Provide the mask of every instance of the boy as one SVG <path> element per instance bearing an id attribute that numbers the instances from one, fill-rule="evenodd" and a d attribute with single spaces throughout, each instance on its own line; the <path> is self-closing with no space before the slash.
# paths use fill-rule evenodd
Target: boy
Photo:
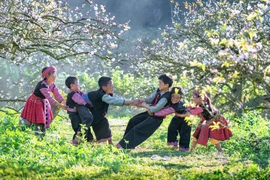
<path id="1" fill-rule="evenodd" d="M 87 103 L 82 97 L 83 93 L 84 94 L 81 90 L 80 92 L 80 87 L 79 82 L 77 78 L 73 76 L 69 76 L 66 80 L 65 82 L 66 86 L 70 89 L 68 93 L 67 98 L 66 105 L 68 106 L 67 110 L 69 117 L 71 120 L 72 127 L 75 133 L 72 140 L 72 144 L 77 145 L 79 144 L 78 140 L 76 136 L 81 136 L 81 124 L 86 126 L 86 134 L 85 136 L 88 142 L 89 142 L 93 141 L 93 137 L 91 131 L 90 132 L 90 127 L 93 121 L 93 116 L 89 110 L 93 106 L 90 101 Z"/>
<path id="2" fill-rule="evenodd" d="M 137 115 L 130 119 L 130 120 L 126 128 L 126 130 L 123 138 L 117 145 L 118 148 L 133 149 L 140 144 L 150 137 L 157 129 L 161 124 L 163 121 L 164 117 L 160 117 L 154 116 L 153 112 L 154 113 L 165 107 L 166 107 L 170 104 L 169 95 L 169 88 L 172 86 L 173 82 L 172 77 L 165 74 L 163 74 L 158 78 L 159 80 L 159 89 L 151 96 L 144 99 L 140 99 L 140 102 L 145 102 L 149 104 L 150 104 L 148 112 L 144 112 Z"/>
<path id="3" fill-rule="evenodd" d="M 97 142 L 101 142 L 108 141 L 111 145 L 112 143 L 112 138 L 111 131 L 108 120 L 105 116 L 106 116 L 108 109 L 109 105 L 123 106 L 124 105 L 137 105 L 139 104 L 139 100 L 129 100 L 122 98 L 113 96 L 114 88 L 112 79 L 109 77 L 101 77 L 98 81 L 99 89 L 95 91 L 88 92 L 88 93 L 83 95 L 82 97 L 87 101 L 91 101 L 94 106 L 94 107 L 91 111 L 94 117 L 94 120 L 92 126 L 93 130 L 95 133 Z"/>

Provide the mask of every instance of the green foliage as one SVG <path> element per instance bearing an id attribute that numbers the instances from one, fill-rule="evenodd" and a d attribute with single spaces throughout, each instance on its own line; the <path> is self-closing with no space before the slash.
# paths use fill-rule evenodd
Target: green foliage
<path id="1" fill-rule="evenodd" d="M 46 135 L 43 141 L 39 141 L 35 136 L 31 128 L 22 127 L 18 125 L 18 116 L 12 110 L 8 110 L 10 115 L 0 112 L 0 178 L 5 179 L 113 179 L 217 179 L 270 179 L 270 174 L 269 159 L 270 147 L 269 132 L 270 124 L 269 120 L 263 119 L 258 112 L 252 112 L 239 117 L 228 114 L 226 116 L 233 125 L 232 129 L 234 136 L 229 140 L 221 144 L 226 153 L 226 156 L 217 156 L 215 148 L 210 145 L 206 147 L 198 146 L 196 152 L 192 153 L 181 153 L 166 146 L 166 140 L 167 128 L 171 117 L 167 118 L 159 129 L 146 141 L 134 150 L 120 150 L 112 146 L 105 144 L 97 144 L 83 143 L 76 147 L 70 144 L 72 134 L 71 125 L 68 120 L 57 117 L 52 124 L 52 128 L 48 130 Z M 122 137 L 127 120 L 110 120 L 112 130 L 115 144 Z M 150 158 L 154 153 L 163 156 L 169 156 L 169 161 L 157 161 Z M 254 140 L 259 142 L 259 145 L 251 146 Z M 256 135 L 253 138 L 251 134 L 252 132 Z M 255 149 L 259 146 L 259 150 Z"/>

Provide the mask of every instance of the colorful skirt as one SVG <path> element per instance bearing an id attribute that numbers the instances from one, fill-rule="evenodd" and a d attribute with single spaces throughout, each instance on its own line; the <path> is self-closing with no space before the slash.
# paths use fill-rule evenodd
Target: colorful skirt
<path id="1" fill-rule="evenodd" d="M 29 98 L 28 98 L 21 114 L 21 117 L 31 123 L 36 124 L 44 124 L 45 126 L 45 128 L 49 128 L 52 120 L 53 118 L 52 110 L 49 101 L 46 99 L 42 99 L 38 97 L 33 94 L 31 94 Z"/>
<path id="2" fill-rule="evenodd" d="M 222 116 L 220 116 L 220 117 L 213 121 L 211 125 L 209 126 L 201 127 L 197 127 L 193 135 L 197 140 L 198 144 L 200 144 L 204 146 L 206 146 L 208 142 L 209 137 L 210 138 L 220 141 L 224 141 L 230 139 L 231 136 L 232 138 L 232 133 L 228 126 L 227 120 Z M 219 128 L 215 128 L 214 124 L 218 124 Z M 201 120 L 199 124 L 201 124 L 206 120 Z M 211 126 L 214 126 L 214 128 L 211 128 Z"/>

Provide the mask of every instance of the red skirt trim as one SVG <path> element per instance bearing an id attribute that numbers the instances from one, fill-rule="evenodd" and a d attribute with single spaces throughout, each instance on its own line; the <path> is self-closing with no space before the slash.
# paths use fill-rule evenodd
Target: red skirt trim
<path id="1" fill-rule="evenodd" d="M 230 139 L 231 136 L 232 138 L 232 133 L 230 129 L 227 128 L 228 124 L 226 119 L 222 116 L 219 117 L 221 118 L 216 119 L 214 122 L 217 123 L 219 122 L 219 129 L 212 129 L 208 126 L 204 127 L 197 127 L 193 135 L 197 140 L 198 144 L 200 144 L 204 146 L 206 146 L 208 142 L 208 139 L 211 138 L 216 140 L 223 141 Z M 199 124 L 203 123 L 204 120 L 201 120 Z M 212 123 L 210 126 L 214 124 L 215 123 Z"/>
<path id="2" fill-rule="evenodd" d="M 21 117 L 31 123 L 36 124 L 44 124 L 46 128 L 50 127 L 51 120 L 53 119 L 53 116 L 50 104 L 48 100 L 46 99 L 42 99 L 38 97 L 33 94 L 31 94 L 29 98 L 27 100 L 21 114 Z"/>

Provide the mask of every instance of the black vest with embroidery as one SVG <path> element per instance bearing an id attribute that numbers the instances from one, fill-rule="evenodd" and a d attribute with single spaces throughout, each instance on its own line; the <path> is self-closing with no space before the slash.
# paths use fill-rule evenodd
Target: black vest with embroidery
<path id="1" fill-rule="evenodd" d="M 201 107 L 203 110 L 204 111 L 200 114 L 207 120 L 212 119 L 214 117 L 212 113 L 206 106 L 207 105 L 202 104 L 198 106 Z"/>
<path id="2" fill-rule="evenodd" d="M 44 83 L 42 82 L 44 81 L 40 81 L 36 86 L 34 91 L 33 92 L 34 95 L 42 99 L 45 99 L 45 96 L 41 93 L 40 89 L 46 88 L 50 88 Z M 53 84 L 53 89 L 55 86 L 55 84 Z"/>
<path id="3" fill-rule="evenodd" d="M 69 93 L 68 93 L 67 97 L 66 104 L 69 108 L 74 108 L 76 105 L 77 104 L 72 98 L 75 93 L 77 93 L 81 95 L 84 93 L 80 92 L 77 92 L 73 91 Z"/>
<path id="4" fill-rule="evenodd" d="M 165 93 L 158 97 L 157 102 L 156 99 L 158 95 L 159 93 L 160 95 L 160 90 L 159 89 L 155 92 L 157 93 L 154 99 L 151 103 L 152 104 L 157 104 L 160 100 L 160 99 L 165 98 L 167 99 L 167 103 L 165 104 L 163 108 L 166 107 L 168 107 L 170 104 L 170 95 L 169 91 L 165 92 Z M 156 103 L 155 102 L 156 100 Z"/>
<path id="5" fill-rule="evenodd" d="M 92 103 L 94 107 L 91 111 L 94 117 L 94 121 L 96 122 L 104 118 L 107 113 L 109 105 L 105 102 L 102 101 L 102 97 L 106 94 L 103 90 L 100 89 L 96 91 L 92 91 L 87 94 L 89 99 Z"/>

